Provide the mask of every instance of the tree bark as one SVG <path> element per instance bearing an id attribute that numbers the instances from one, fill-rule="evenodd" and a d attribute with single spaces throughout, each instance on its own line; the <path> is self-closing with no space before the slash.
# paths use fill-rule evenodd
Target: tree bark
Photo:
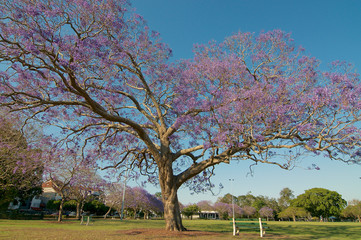
<path id="1" fill-rule="evenodd" d="M 58 222 L 61 222 L 62 220 L 63 210 L 63 206 L 65 201 L 63 195 L 62 197 L 59 208 L 58 218 Z"/>
<path id="2" fill-rule="evenodd" d="M 80 220 L 78 219 L 80 219 L 80 215 L 81 209 L 80 202 L 77 202 L 76 205 L 76 219 Z"/>
<path id="3" fill-rule="evenodd" d="M 178 189 L 176 178 L 173 174 L 172 164 L 171 161 L 167 161 L 165 165 L 159 167 L 159 179 L 161 190 L 164 209 L 164 215 L 166 227 L 166 230 L 171 231 L 185 231 L 187 230 L 182 224 L 181 214 L 179 204 L 177 193 Z"/>
<path id="4" fill-rule="evenodd" d="M 104 214 L 104 218 L 105 220 L 112 209 L 112 206 L 110 207 L 109 208 L 105 215 Z"/>

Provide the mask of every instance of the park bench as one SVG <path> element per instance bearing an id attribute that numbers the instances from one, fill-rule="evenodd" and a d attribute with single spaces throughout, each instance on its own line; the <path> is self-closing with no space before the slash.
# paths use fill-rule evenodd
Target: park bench
<path id="1" fill-rule="evenodd" d="M 236 230 L 236 234 L 238 235 L 240 231 L 245 230 L 260 230 L 260 235 L 262 238 L 265 234 L 265 229 L 268 229 L 267 223 L 263 223 L 260 219 L 259 222 L 245 222 L 241 220 L 242 221 L 237 221 L 237 219 L 236 218 L 235 224 Z M 231 222 L 229 223 L 233 225 L 233 222 Z"/>
<path id="2" fill-rule="evenodd" d="M 83 225 L 83 224 L 88 226 L 89 224 L 94 222 L 93 218 L 91 217 L 93 216 L 82 216 L 81 221 L 81 223 L 79 224 Z"/>

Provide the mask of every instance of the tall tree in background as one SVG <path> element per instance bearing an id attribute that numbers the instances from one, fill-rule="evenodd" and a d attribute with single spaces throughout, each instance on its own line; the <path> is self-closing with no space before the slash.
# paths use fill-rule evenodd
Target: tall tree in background
<path id="1" fill-rule="evenodd" d="M 44 175 L 45 179 L 51 180 L 56 192 L 60 195 L 61 199 L 58 215 L 58 221 L 62 222 L 63 208 L 65 201 L 73 199 L 80 201 L 84 201 L 82 198 L 88 196 L 89 193 L 97 183 L 87 181 L 96 181 L 96 178 L 92 159 L 84 158 L 80 153 L 80 147 L 74 143 L 68 142 L 68 147 L 64 148 L 54 146 L 53 148 L 43 154 L 44 168 Z M 77 217 L 79 217 L 80 209 L 81 202 L 77 207 Z M 84 187 L 89 188 L 90 189 L 84 189 Z M 100 184 L 104 184 L 102 181 Z"/>
<path id="2" fill-rule="evenodd" d="M 149 30 L 140 16 L 134 14 L 126 0 L 17 0 L 2 0 L 0 4 L 0 61 L 3 65 L 0 75 L 0 103 L 14 111 L 23 111 L 30 118 L 48 122 L 63 128 L 68 138 L 82 135 L 87 145 L 99 146 L 99 161 L 115 160 L 110 165 L 121 168 L 128 164 L 134 171 L 149 176 L 150 182 L 160 182 L 167 230 L 185 230 L 182 224 L 177 193 L 180 186 L 185 185 L 195 192 L 211 188 L 210 178 L 216 165 L 234 160 L 250 160 L 256 163 L 266 163 L 289 169 L 294 166 L 294 160 L 304 152 L 319 154 L 323 151 L 328 158 L 351 162 L 360 162 L 360 130 L 357 124 L 360 119 L 360 81 L 347 64 L 334 63 L 330 72 L 321 72 L 318 68 L 319 63 L 315 58 L 304 56 L 301 49 L 297 49 L 289 35 L 277 30 L 257 35 L 238 32 L 221 43 L 212 42 L 207 45 L 197 45 L 193 59 L 171 64 L 168 59 L 171 55 L 170 49 L 159 40 L 158 34 Z"/>
<path id="3" fill-rule="evenodd" d="M 219 197 L 217 200 L 217 202 L 221 202 L 230 204 L 234 203 L 237 204 L 238 202 L 238 198 L 237 198 L 231 194 L 229 193 L 228 193 L 222 197 Z M 233 197 L 233 202 L 232 200 Z"/>
<path id="4" fill-rule="evenodd" d="M 296 222 L 296 218 L 299 217 L 304 218 L 308 216 L 309 214 L 304 208 L 300 207 L 293 207 L 291 206 L 280 212 L 278 215 L 279 218 L 292 218 L 294 222 Z"/>
<path id="5" fill-rule="evenodd" d="M 259 211 L 260 216 L 262 217 L 266 217 L 268 222 L 269 218 L 273 218 L 274 216 L 274 210 L 272 208 L 266 207 L 262 207 Z"/>
<path id="6" fill-rule="evenodd" d="M 256 208 L 255 208 L 251 206 L 243 206 L 242 209 L 245 216 L 246 214 L 247 218 L 251 218 L 249 217 L 253 215 L 257 212 Z"/>
<path id="7" fill-rule="evenodd" d="M 97 172 L 91 168 L 79 168 L 77 174 L 76 172 L 77 177 L 76 181 L 73 181 L 73 183 L 70 187 L 70 192 L 71 196 L 70 198 L 76 202 L 76 219 L 80 219 L 83 209 L 85 202 L 91 198 L 95 194 L 100 195 L 104 191 L 107 184 L 97 173 Z"/>
<path id="8" fill-rule="evenodd" d="M 197 203 L 198 208 L 199 206 L 200 211 L 213 211 L 214 209 L 213 205 L 211 201 L 204 200 Z"/>
<path id="9" fill-rule="evenodd" d="M 345 209 L 343 209 L 341 213 L 343 217 L 351 218 L 356 219 L 357 219 L 360 224 L 361 222 L 361 201 L 359 200 L 353 199 L 355 200 L 350 201 Z"/>
<path id="10" fill-rule="evenodd" d="M 7 208 L 10 202 L 15 200 L 15 198 L 19 198 L 21 200 L 25 200 L 41 193 L 41 189 L 43 168 L 43 163 L 40 161 L 41 151 L 31 148 L 28 143 L 28 139 L 21 130 L 21 123 L 14 117 L 5 112 L 0 112 L 0 191 L 0 208 Z"/>
<path id="11" fill-rule="evenodd" d="M 308 190 L 307 190 L 302 194 L 292 201 L 292 206 L 301 207 L 307 210 L 313 217 L 327 218 L 331 216 L 339 216 L 342 210 L 346 207 L 347 203 L 340 194 L 335 191 L 331 191 L 327 189 L 321 188 L 313 188 Z"/>
<path id="12" fill-rule="evenodd" d="M 279 206 L 280 206 L 282 210 L 284 210 L 288 207 L 290 206 L 291 202 L 294 198 L 294 195 L 292 190 L 288 188 L 283 188 L 280 192 L 280 196 L 278 200 Z"/>
<path id="13" fill-rule="evenodd" d="M 242 195 L 238 196 L 238 200 L 237 201 L 239 205 L 239 206 L 243 207 L 244 206 L 252 206 L 255 201 L 256 201 L 256 197 L 255 196 L 250 193 L 252 192 L 248 192 L 246 195 Z"/>
<path id="14" fill-rule="evenodd" d="M 186 206 L 185 206 L 182 211 L 183 215 L 184 215 L 188 218 L 190 217 L 192 221 L 193 214 L 194 215 L 196 214 L 199 213 L 200 209 L 198 206 L 199 205 L 194 204 L 191 204 Z"/>

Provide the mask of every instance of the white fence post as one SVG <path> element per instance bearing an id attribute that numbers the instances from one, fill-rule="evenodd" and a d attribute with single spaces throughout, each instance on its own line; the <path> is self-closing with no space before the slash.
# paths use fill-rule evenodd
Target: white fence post
<path id="1" fill-rule="evenodd" d="M 262 239 L 263 235 L 263 231 L 262 222 L 261 218 L 259 218 L 259 222 L 260 232 L 260 236 Z"/>

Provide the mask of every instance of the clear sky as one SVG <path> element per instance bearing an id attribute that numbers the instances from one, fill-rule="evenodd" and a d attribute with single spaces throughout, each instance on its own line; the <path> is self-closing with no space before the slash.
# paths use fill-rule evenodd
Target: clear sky
<path id="1" fill-rule="evenodd" d="M 226 37 L 240 31 L 257 33 L 277 29 L 292 33 L 292 37 L 297 45 L 303 46 L 309 55 L 316 57 L 322 62 L 322 67 L 335 60 L 343 60 L 353 63 L 359 74 L 361 70 L 361 1 L 356 0 L 241 0 L 133 0 L 132 2 L 138 13 L 146 19 L 151 29 L 160 32 L 162 38 L 173 50 L 173 60 L 192 57 L 192 48 L 194 43 L 205 43 L 211 40 L 221 41 Z M 315 187 L 321 187 L 336 191 L 342 195 L 345 200 L 361 199 L 361 165 L 351 165 L 322 158 L 306 157 L 299 165 L 303 167 L 287 171 L 268 165 L 259 165 L 255 167 L 253 176 L 248 176 L 250 162 L 235 162 L 230 165 L 221 165 L 216 169 L 215 184 L 223 183 L 224 188 L 217 197 L 210 194 L 197 194 L 191 195 L 188 189 L 181 189 L 179 193 L 179 199 L 184 204 L 207 200 L 215 202 L 217 198 L 229 192 L 236 196 L 245 194 L 250 191 L 254 195 L 263 195 L 271 197 L 278 197 L 282 188 L 289 187 L 297 195 L 302 194 L 305 190 Z M 316 163 L 322 170 L 305 170 L 313 163 Z M 160 190 L 147 185 L 147 190 L 152 193 Z M 232 185 L 229 179 L 235 179 Z"/>

